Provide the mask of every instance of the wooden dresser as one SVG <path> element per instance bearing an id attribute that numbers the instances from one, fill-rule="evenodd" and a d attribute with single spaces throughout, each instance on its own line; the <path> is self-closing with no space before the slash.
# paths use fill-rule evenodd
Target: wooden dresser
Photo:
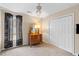
<path id="1" fill-rule="evenodd" d="M 29 34 L 28 37 L 29 41 L 28 39 L 28 42 L 30 46 L 37 44 L 40 44 L 42 41 L 42 34 Z"/>

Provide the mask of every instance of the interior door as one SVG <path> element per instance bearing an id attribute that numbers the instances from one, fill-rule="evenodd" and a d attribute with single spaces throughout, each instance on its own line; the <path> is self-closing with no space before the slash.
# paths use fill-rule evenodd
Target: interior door
<path id="1" fill-rule="evenodd" d="M 74 53 L 74 19 L 73 15 L 69 15 L 67 16 L 63 16 L 50 21 L 50 42 L 63 49 L 72 53 Z"/>

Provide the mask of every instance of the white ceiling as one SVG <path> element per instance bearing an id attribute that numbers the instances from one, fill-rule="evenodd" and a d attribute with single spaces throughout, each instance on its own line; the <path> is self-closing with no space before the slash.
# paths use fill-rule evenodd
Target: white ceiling
<path id="1" fill-rule="evenodd" d="M 37 5 L 37 3 L 0 3 L 0 6 L 8 9 L 14 12 L 19 12 L 27 14 L 27 11 L 32 11 L 33 13 Z M 41 3 L 42 9 L 45 14 L 49 15 L 53 13 L 57 12 L 70 7 L 76 5 L 76 3 Z"/>

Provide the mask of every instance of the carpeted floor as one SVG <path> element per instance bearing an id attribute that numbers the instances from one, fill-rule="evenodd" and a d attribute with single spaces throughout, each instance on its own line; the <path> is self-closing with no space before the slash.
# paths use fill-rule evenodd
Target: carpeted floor
<path id="1" fill-rule="evenodd" d="M 1 56 L 74 56 L 72 54 L 68 52 L 63 50 L 63 49 L 58 48 L 52 45 L 44 43 L 45 44 L 42 44 L 30 47 L 31 46 L 24 46 L 11 49 L 6 50 L 1 52 L 0 55 Z"/>

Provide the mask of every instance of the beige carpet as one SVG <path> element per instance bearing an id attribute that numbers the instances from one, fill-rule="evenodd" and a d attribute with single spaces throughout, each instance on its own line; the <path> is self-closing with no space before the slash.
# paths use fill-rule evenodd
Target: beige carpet
<path id="1" fill-rule="evenodd" d="M 2 51 L 0 54 L 0 56 L 74 56 L 72 54 L 68 52 L 54 46 L 49 44 L 44 44 L 46 43 L 42 44 L 30 47 L 31 46 L 25 46 L 11 49 L 5 50 L 7 51 Z"/>

